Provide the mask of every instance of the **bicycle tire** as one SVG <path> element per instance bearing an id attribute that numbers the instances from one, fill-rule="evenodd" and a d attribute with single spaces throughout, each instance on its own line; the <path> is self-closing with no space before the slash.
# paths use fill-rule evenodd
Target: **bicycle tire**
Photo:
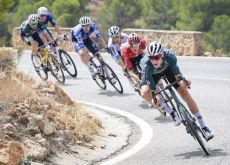
<path id="1" fill-rule="evenodd" d="M 76 78 L 77 76 L 77 72 L 78 74 L 76 66 L 72 59 L 68 53 L 62 49 L 60 49 L 58 50 L 60 57 L 60 59 L 63 69 L 67 71 L 67 72 L 70 76 Z M 71 67 L 72 65 L 72 69 L 68 69 Z M 66 62 L 65 60 L 66 58 Z"/>
<path id="2" fill-rule="evenodd" d="M 43 80 L 47 80 L 48 78 L 48 74 L 44 67 L 42 66 L 37 67 L 35 64 L 33 59 L 34 55 L 31 55 L 32 64 L 33 64 L 35 70 L 39 77 Z M 46 74 L 43 76 L 42 73 Z"/>
<path id="3" fill-rule="evenodd" d="M 205 146 L 205 145 L 202 140 L 200 134 L 199 136 L 199 131 L 201 134 L 199 127 L 195 121 L 195 120 L 184 106 L 184 105 L 180 103 L 178 106 L 178 110 L 180 108 L 181 115 L 184 117 L 186 124 L 183 122 L 185 126 L 187 131 L 199 144 L 207 156 L 209 156 L 209 153 Z"/>
<path id="4" fill-rule="evenodd" d="M 106 67 L 108 72 L 109 71 L 110 72 L 109 75 L 113 77 L 112 78 L 110 77 L 107 75 L 106 76 L 106 78 L 109 82 L 114 88 L 116 91 L 122 94 L 123 92 L 123 88 L 121 83 L 119 79 L 115 73 L 109 65 L 105 63 L 103 63 L 103 66 L 104 72 Z M 115 84 L 114 82 L 113 84 L 112 79 L 113 78 L 117 79 L 116 80 Z M 109 73 L 105 73 L 107 74 L 108 74 Z M 116 86 L 117 85 L 119 86 Z"/>
<path id="5" fill-rule="evenodd" d="M 62 84 L 64 84 L 65 80 L 65 78 L 64 73 L 57 60 L 53 55 L 49 54 L 48 60 L 47 61 L 47 65 L 50 70 L 52 75 L 54 76 L 56 80 Z M 61 73 L 61 76 L 60 77 L 56 74 Z"/>
<path id="6" fill-rule="evenodd" d="M 101 89 L 105 90 L 107 86 L 106 87 L 105 76 L 104 71 L 101 67 L 101 73 L 97 73 L 96 75 L 92 76 L 93 79 L 96 83 Z M 93 65 L 96 71 L 97 68 L 97 65 L 95 63 L 92 58 L 90 60 Z M 99 59 L 100 67 L 102 65 L 100 60 Z"/>

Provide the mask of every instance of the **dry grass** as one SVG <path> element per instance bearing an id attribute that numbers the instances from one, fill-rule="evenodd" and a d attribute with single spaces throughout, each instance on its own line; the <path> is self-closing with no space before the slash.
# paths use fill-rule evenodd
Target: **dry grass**
<path id="1" fill-rule="evenodd" d="M 0 72 L 6 68 L 8 67 L 12 67 L 14 66 L 13 59 L 13 50 L 12 48 L 4 47 L 0 47 Z"/>
<path id="2" fill-rule="evenodd" d="M 69 130 L 75 137 L 75 141 L 82 141 L 83 143 L 87 143 L 94 139 L 94 137 L 98 132 L 101 126 L 101 122 L 97 119 L 89 114 L 85 111 L 83 106 L 75 103 L 69 98 L 67 94 L 63 91 L 56 85 L 49 83 L 43 87 L 42 86 L 37 89 L 33 89 L 34 81 L 28 77 L 24 75 L 13 70 L 9 71 L 5 71 L 0 74 L 0 103 L 1 117 L 8 116 L 13 116 L 12 121 L 16 120 L 16 118 L 21 118 L 22 116 L 27 117 L 32 113 L 43 114 L 46 118 L 55 123 L 56 123 L 57 127 L 63 130 Z M 19 105 L 23 105 L 24 104 L 28 104 L 30 108 L 25 111 L 21 114 L 15 111 Z M 43 91 L 44 88 L 47 88 L 47 86 L 54 86 L 54 93 L 51 95 Z M 43 109 L 43 107 L 49 104 L 47 103 L 51 103 L 48 109 Z M 25 128 L 20 128 L 20 130 L 27 129 Z"/>

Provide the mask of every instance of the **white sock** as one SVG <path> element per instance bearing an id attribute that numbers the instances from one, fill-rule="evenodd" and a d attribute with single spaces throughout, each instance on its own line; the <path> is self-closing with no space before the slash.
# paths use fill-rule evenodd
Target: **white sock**
<path id="1" fill-rule="evenodd" d="M 165 103 L 162 103 L 159 108 L 165 112 L 167 113 L 171 113 L 175 110 L 170 109 Z"/>
<path id="2" fill-rule="evenodd" d="M 204 128 L 205 127 L 205 123 L 204 122 L 201 114 L 199 113 L 201 112 L 198 112 L 193 115 L 196 117 L 196 118 L 201 128 Z"/>

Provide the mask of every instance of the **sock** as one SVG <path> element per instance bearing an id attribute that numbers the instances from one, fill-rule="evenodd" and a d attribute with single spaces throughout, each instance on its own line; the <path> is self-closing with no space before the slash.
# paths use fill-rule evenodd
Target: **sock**
<path id="1" fill-rule="evenodd" d="M 170 109 L 165 103 L 162 103 L 159 108 L 165 112 L 167 113 L 171 113 L 175 110 Z"/>
<path id="2" fill-rule="evenodd" d="M 204 128 L 205 127 L 205 123 L 204 122 L 201 114 L 199 113 L 201 112 L 198 112 L 194 114 L 201 128 Z"/>

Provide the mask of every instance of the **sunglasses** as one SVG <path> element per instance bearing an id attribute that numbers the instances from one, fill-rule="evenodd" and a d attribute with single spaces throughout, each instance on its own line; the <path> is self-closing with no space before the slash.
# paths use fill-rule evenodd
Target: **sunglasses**
<path id="1" fill-rule="evenodd" d="M 152 56 L 148 58 L 151 60 L 153 60 L 158 61 L 161 57 L 161 55 L 156 55 L 158 56 Z"/>
<path id="2" fill-rule="evenodd" d="M 82 25 L 83 28 L 88 27 L 89 27 L 89 24 L 85 25 Z"/>
<path id="3" fill-rule="evenodd" d="M 48 15 L 40 15 L 40 17 L 46 17 Z"/>

